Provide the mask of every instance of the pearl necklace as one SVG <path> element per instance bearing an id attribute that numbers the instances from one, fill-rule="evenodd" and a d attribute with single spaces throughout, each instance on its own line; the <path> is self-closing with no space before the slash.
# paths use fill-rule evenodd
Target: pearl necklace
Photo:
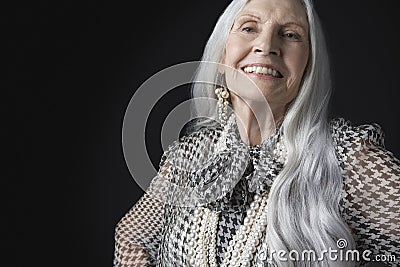
<path id="1" fill-rule="evenodd" d="M 249 208 L 242 224 L 230 242 L 222 264 L 223 267 L 246 266 L 250 266 L 267 225 L 267 202 L 268 194 L 255 195 L 254 199 Z M 218 267 L 216 257 L 216 238 L 219 215 L 221 213 L 212 211 L 207 208 L 202 207 L 195 209 L 189 235 L 189 249 L 188 253 L 190 266 L 199 267 Z"/>
<path id="2" fill-rule="evenodd" d="M 198 267 L 217 267 L 216 254 L 216 238 L 219 215 L 219 213 L 211 211 L 207 208 L 198 208 L 194 210 L 193 219 L 193 223 L 191 226 L 191 231 L 189 234 L 189 248 L 188 255 L 190 258 L 189 262 L 191 266 Z"/>

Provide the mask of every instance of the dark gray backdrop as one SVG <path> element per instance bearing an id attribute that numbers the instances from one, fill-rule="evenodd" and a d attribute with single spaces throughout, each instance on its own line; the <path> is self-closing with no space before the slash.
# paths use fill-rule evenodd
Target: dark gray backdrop
<path id="1" fill-rule="evenodd" d="M 14 96 L 9 101 L 15 109 L 9 114 L 11 125 L 6 127 L 6 140 L 13 140 L 10 159 L 17 164 L 6 166 L 6 219 L 7 227 L 3 228 L 6 242 L 2 242 L 2 251 L 6 253 L 5 266 L 111 266 L 114 241 L 113 236 L 116 223 L 141 195 L 141 191 L 130 176 L 123 158 L 121 143 L 121 128 L 125 109 L 131 97 L 140 84 L 156 72 L 173 64 L 200 59 L 206 41 L 218 17 L 229 1 L 168 1 L 162 2 L 144 1 L 140 7 L 133 1 L 119 3 L 115 1 L 46 1 L 9 4 L 1 21 L 5 30 L 8 75 L 6 91 Z M 378 122 L 386 132 L 386 144 L 396 155 L 400 155 L 398 117 L 398 84 L 400 55 L 398 37 L 398 1 L 339 1 L 319 1 L 316 5 L 326 32 L 334 75 L 334 91 L 332 115 L 345 117 L 355 124 Z M 159 144 L 160 115 L 179 101 L 188 98 L 185 90 L 176 90 L 160 103 L 158 113 L 154 113 L 147 140 L 154 164 L 158 164 L 162 151 Z"/>

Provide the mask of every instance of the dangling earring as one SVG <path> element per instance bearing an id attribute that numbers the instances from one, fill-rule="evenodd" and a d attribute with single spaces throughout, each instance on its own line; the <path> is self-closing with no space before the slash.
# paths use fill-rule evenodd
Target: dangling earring
<path id="1" fill-rule="evenodd" d="M 228 88 L 222 87 L 215 89 L 215 94 L 217 95 L 218 99 L 218 111 L 220 123 L 222 124 L 222 126 L 226 125 L 228 118 L 228 114 L 227 116 L 228 111 L 228 107 L 229 103 L 228 99 L 230 95 L 227 89 Z"/>

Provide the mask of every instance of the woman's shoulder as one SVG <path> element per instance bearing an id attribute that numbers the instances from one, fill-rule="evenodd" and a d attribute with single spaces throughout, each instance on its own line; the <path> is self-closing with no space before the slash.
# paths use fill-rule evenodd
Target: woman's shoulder
<path id="1" fill-rule="evenodd" d="M 212 123 L 203 123 L 201 124 L 191 125 L 185 129 L 181 135 L 176 140 L 172 142 L 164 152 L 160 164 L 163 164 L 167 158 L 178 158 L 186 160 L 186 161 L 195 158 L 203 157 L 211 150 L 215 147 L 219 139 L 220 139 L 223 128 L 219 125 Z"/>
<path id="2" fill-rule="evenodd" d="M 179 138 L 179 139 L 175 141 L 178 144 L 185 150 L 190 148 L 194 149 L 198 148 L 203 149 L 207 147 L 212 146 L 218 141 L 221 136 L 223 129 L 220 125 L 210 122 L 212 123 L 203 123 L 188 127 Z"/>
<path id="3" fill-rule="evenodd" d="M 379 124 L 374 122 L 357 125 L 353 125 L 351 121 L 344 118 L 335 118 L 330 121 L 330 125 L 332 137 L 336 146 L 350 146 L 354 149 L 361 149 L 366 146 L 375 146 L 384 148 L 384 132 L 382 128 Z"/>
<path id="4" fill-rule="evenodd" d="M 217 153 L 215 153 L 222 131 L 221 127 L 204 126 L 191 129 L 171 143 L 162 155 L 159 165 L 158 177 L 157 181 L 168 181 L 168 184 L 173 185 L 186 186 L 198 182 L 198 175 L 197 174 L 207 162 L 213 162 L 212 158 Z M 168 187 L 159 186 L 160 182 L 154 182 L 155 187 L 168 188 Z"/>

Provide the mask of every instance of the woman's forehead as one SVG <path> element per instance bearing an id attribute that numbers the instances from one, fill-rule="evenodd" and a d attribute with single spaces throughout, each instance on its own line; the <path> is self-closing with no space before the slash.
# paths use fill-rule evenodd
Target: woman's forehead
<path id="1" fill-rule="evenodd" d="M 237 16 L 236 19 L 242 16 L 248 15 L 259 18 L 261 21 L 270 19 L 272 17 L 278 20 L 283 24 L 286 24 L 290 22 L 298 24 L 302 26 L 306 29 L 308 28 L 308 23 L 307 14 L 304 6 L 301 0 L 249 0 L 242 9 Z"/>

